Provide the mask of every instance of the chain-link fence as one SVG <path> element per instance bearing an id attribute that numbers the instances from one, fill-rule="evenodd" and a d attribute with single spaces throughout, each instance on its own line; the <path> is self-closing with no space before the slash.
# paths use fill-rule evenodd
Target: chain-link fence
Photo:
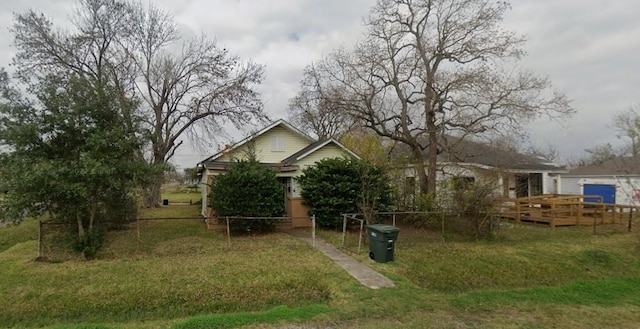
<path id="1" fill-rule="evenodd" d="M 511 235 L 520 234 L 518 227 L 540 228 L 546 230 L 555 230 L 555 234 L 561 235 L 563 228 L 588 234 L 609 234 L 640 233 L 640 212 L 630 211 L 622 213 L 610 214 L 606 216 L 615 216 L 615 220 L 603 221 L 598 217 L 588 222 L 580 222 L 580 226 L 570 225 L 553 227 L 550 222 L 528 217 L 522 213 L 508 212 L 484 213 L 473 216 L 463 216 L 456 212 L 442 211 L 430 212 L 382 212 L 374 213 L 367 220 L 362 213 L 343 214 L 343 228 L 338 242 L 344 249 L 356 253 L 366 252 L 368 247 L 367 234 L 367 224 L 385 224 L 397 227 L 401 230 L 398 238 L 401 246 L 412 241 L 454 241 L 488 239 L 512 239 Z"/>
<path id="2" fill-rule="evenodd" d="M 39 221 L 38 240 L 38 255 L 36 259 L 56 262 L 74 259 L 81 257 L 73 251 L 74 240 L 74 236 L 76 236 L 72 230 L 76 227 L 70 223 L 62 222 Z"/>
<path id="3" fill-rule="evenodd" d="M 190 217 L 188 218 L 143 218 L 128 222 L 120 221 L 102 221 L 96 224 L 96 228 L 105 232 L 104 239 L 98 257 L 104 258 L 124 256 L 132 256 L 149 250 L 150 246 L 154 245 L 163 239 L 170 239 L 181 235 L 190 236 L 199 231 L 207 231 L 202 217 Z M 54 262 L 58 262 L 83 258 L 82 253 L 77 251 L 78 235 L 77 224 L 69 222 L 40 221 L 38 233 L 38 260 Z"/>
<path id="4" fill-rule="evenodd" d="M 231 217 L 226 217 L 205 219 L 201 217 L 149 218 L 140 218 L 127 224 L 121 221 L 105 222 L 99 222 L 100 228 L 108 228 L 103 246 L 98 253 L 97 258 L 108 258 L 131 257 L 147 254 L 160 255 L 168 255 L 183 251 L 187 253 L 201 252 L 213 248 L 228 248 L 232 246 L 234 233 L 230 230 L 232 221 L 268 221 L 274 224 L 273 230 L 289 230 L 295 227 L 308 227 L 308 237 L 313 240 L 315 233 L 314 217 Z M 78 235 L 76 223 L 62 222 L 41 221 L 39 225 L 38 252 L 38 260 L 57 262 L 76 259 L 82 259 L 82 254 L 75 251 L 74 244 Z M 250 231 L 246 234 L 255 234 Z"/>

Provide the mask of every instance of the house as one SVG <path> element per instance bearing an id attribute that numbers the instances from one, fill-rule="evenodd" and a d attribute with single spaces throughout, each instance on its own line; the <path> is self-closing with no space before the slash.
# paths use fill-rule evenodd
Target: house
<path id="1" fill-rule="evenodd" d="M 278 120 L 235 144 L 227 146 L 222 150 L 198 163 L 197 167 L 200 174 L 200 183 L 202 187 L 202 215 L 207 218 L 213 217 L 213 210 L 208 205 L 209 186 L 216 175 L 226 172 L 233 163 L 240 159 L 246 159 L 249 152 L 254 152 L 258 161 L 276 171 L 278 179 L 282 184 L 285 201 L 285 209 L 288 217 L 292 217 L 292 227 L 309 226 L 308 213 L 308 207 L 304 204 L 300 193 L 301 189 L 298 184 L 296 177 L 301 176 L 304 169 L 325 158 L 344 157 L 353 157 L 358 158 L 358 156 L 337 141 L 332 139 L 318 141 L 307 135 L 283 120 Z"/>
<path id="2" fill-rule="evenodd" d="M 436 181 L 441 182 L 454 179 L 472 182 L 477 181 L 494 182 L 496 186 L 496 194 L 511 198 L 558 193 L 557 183 L 559 174 L 568 172 L 564 167 L 540 157 L 528 155 L 496 147 L 476 141 L 450 136 L 441 138 L 439 147 L 437 176 Z M 407 180 L 416 180 L 417 176 L 414 169 L 410 168 L 405 173 Z M 424 149 L 425 158 L 429 149 Z"/>
<path id="3" fill-rule="evenodd" d="M 605 203 L 640 206 L 640 158 L 628 157 L 619 157 L 593 164 L 574 168 L 567 172 L 559 175 L 558 186 L 559 193 L 566 194 L 591 195 L 601 196 Z"/>

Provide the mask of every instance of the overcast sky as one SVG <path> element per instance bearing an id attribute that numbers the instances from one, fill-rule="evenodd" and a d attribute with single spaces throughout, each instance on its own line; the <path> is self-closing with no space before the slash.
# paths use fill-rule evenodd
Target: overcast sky
<path id="1" fill-rule="evenodd" d="M 556 88 L 567 94 L 577 112 L 574 117 L 563 122 L 554 122 L 542 117 L 527 128 L 531 143 L 540 146 L 557 145 L 563 159 L 574 159 L 584 154 L 584 149 L 607 142 L 616 145 L 620 143 L 610 125 L 612 114 L 640 102 L 640 0 L 512 0 L 512 11 L 507 12 L 505 26 L 526 36 L 528 56 L 523 59 L 522 66 L 540 74 L 549 76 Z M 375 0 L 204 0 L 196 1 L 150 0 L 171 13 L 185 35 L 194 35 L 203 32 L 242 57 L 266 65 L 266 78 L 261 88 L 266 110 L 273 119 L 286 118 L 286 103 L 297 91 L 304 66 L 340 45 L 351 45 L 363 31 L 362 20 Z M 0 66 L 8 66 L 13 55 L 12 36 L 8 31 L 12 23 L 14 12 L 22 12 L 28 8 L 37 8 L 57 23 L 65 23 L 72 10 L 75 1 L 59 0 L 28 0 L 20 1 L 0 0 Z M 201 159 L 216 152 L 215 146 L 205 154 L 186 148 L 182 149 L 174 162 L 180 167 L 194 166 Z"/>

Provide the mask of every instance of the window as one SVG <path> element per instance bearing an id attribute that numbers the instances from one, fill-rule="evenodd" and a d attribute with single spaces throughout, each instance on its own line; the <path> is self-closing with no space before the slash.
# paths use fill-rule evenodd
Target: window
<path id="1" fill-rule="evenodd" d="M 530 189 L 530 195 L 533 196 L 542 195 L 543 193 L 543 187 L 542 174 L 540 173 L 531 173 L 533 174 L 529 174 Z"/>
<path id="2" fill-rule="evenodd" d="M 416 182 L 415 177 L 405 177 L 405 187 L 408 193 L 415 194 Z"/>
<path id="3" fill-rule="evenodd" d="M 272 152 L 284 152 L 285 150 L 285 144 L 284 137 L 282 136 L 273 136 L 271 139 L 271 146 Z"/>
<path id="4" fill-rule="evenodd" d="M 464 177 L 452 177 L 451 180 L 451 184 L 454 190 L 465 190 L 471 187 L 475 182 L 475 178 L 473 177 L 466 177 L 462 176 Z"/>

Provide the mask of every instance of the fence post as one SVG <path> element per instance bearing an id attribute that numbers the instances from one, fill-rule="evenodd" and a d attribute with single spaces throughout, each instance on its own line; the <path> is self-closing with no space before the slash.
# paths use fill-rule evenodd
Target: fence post
<path id="1" fill-rule="evenodd" d="M 364 220 L 360 220 L 360 230 L 358 246 L 358 253 L 360 253 L 361 249 L 362 240 L 363 232 Z"/>
<path id="2" fill-rule="evenodd" d="M 343 214 L 343 232 L 342 236 L 341 247 L 344 248 L 345 246 L 346 226 L 347 228 L 347 215 L 345 214 Z"/>
<path id="3" fill-rule="evenodd" d="M 136 219 L 137 232 L 136 249 L 136 253 L 139 254 L 140 254 L 140 220 L 138 219 Z"/>
<path id="4" fill-rule="evenodd" d="M 226 216 L 226 222 L 227 236 L 227 240 L 228 248 L 232 247 L 231 246 L 230 233 L 230 229 L 229 218 L 230 217 Z"/>
<path id="5" fill-rule="evenodd" d="M 630 208 L 629 214 L 628 225 L 628 232 L 631 232 L 632 226 L 632 220 L 633 212 L 634 208 Z"/>
<path id="6" fill-rule="evenodd" d="M 445 240 L 445 210 L 441 210 L 441 220 L 442 238 L 444 242 Z"/>
<path id="7" fill-rule="evenodd" d="M 43 246 L 42 239 L 43 241 L 43 236 L 42 232 L 43 224 L 41 220 L 39 220 L 38 240 L 38 260 L 43 259 L 44 256 L 43 251 Z"/>
<path id="8" fill-rule="evenodd" d="M 314 213 L 312 216 L 312 244 L 314 248 L 316 244 L 316 218 Z"/>
<path id="9" fill-rule="evenodd" d="M 392 225 L 395 226 L 396 226 L 396 215 L 395 210 L 392 215 L 392 221 L 393 221 Z"/>

